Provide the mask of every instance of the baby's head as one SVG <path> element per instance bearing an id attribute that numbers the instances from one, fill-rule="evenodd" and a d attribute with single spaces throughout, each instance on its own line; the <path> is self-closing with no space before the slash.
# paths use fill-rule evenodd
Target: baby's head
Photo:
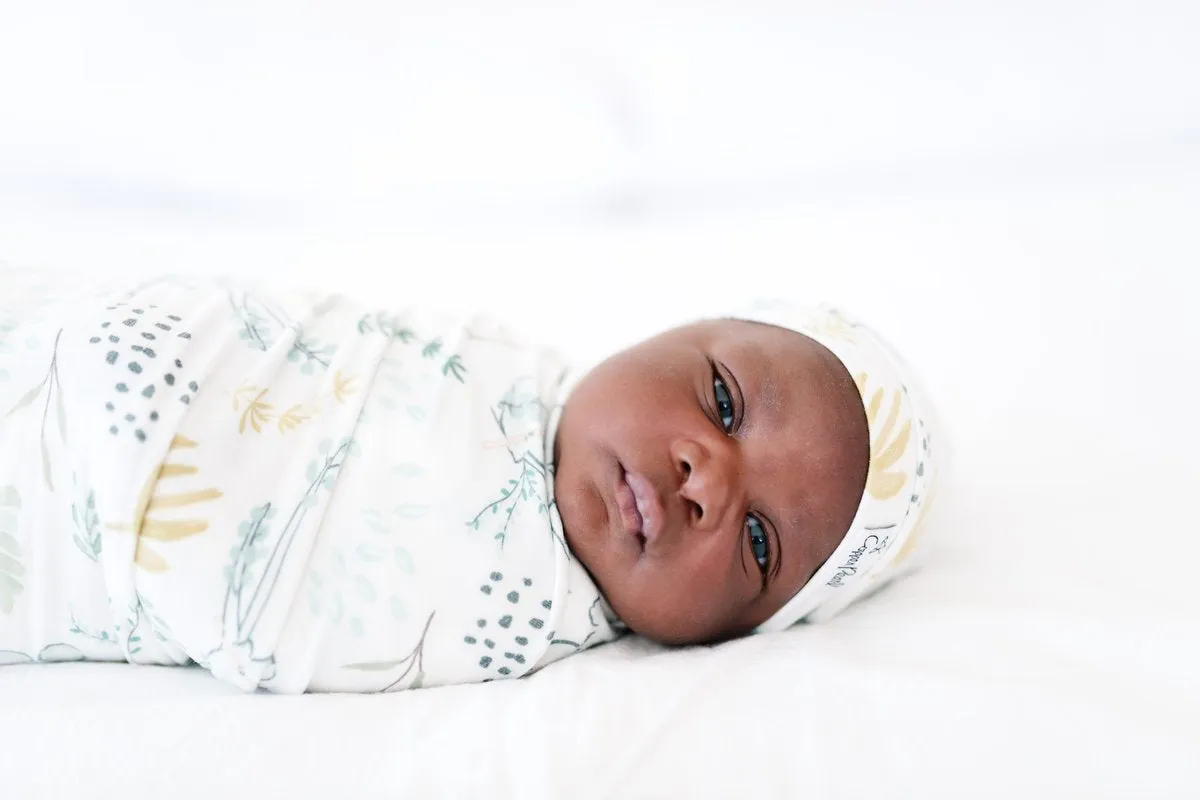
<path id="1" fill-rule="evenodd" d="M 567 397 L 555 438 L 555 494 L 570 549 L 590 573 L 617 616 L 633 631 L 662 642 L 676 644 L 711 642 L 828 616 L 878 582 L 896 565 L 925 504 L 932 469 L 925 418 L 909 386 L 900 379 L 900 360 L 872 333 L 835 312 L 774 306 L 676 328 L 607 359 L 584 376 Z"/>

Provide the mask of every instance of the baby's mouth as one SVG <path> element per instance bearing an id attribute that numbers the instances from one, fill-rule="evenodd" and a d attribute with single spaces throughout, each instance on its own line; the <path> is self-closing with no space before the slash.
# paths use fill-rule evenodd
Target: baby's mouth
<path id="1" fill-rule="evenodd" d="M 626 471 L 622 465 L 616 493 L 617 504 L 620 511 L 622 524 L 627 534 L 636 537 L 640 547 L 644 549 L 648 541 L 654 541 L 662 531 L 664 519 L 663 505 L 652 482 L 638 473 Z"/>
<path id="2" fill-rule="evenodd" d="M 622 466 L 614 493 L 623 531 L 626 535 L 636 537 L 640 547 L 644 547 L 646 539 L 643 531 L 644 523 L 644 518 L 638 504 L 636 495 L 628 481 L 628 474 Z"/>

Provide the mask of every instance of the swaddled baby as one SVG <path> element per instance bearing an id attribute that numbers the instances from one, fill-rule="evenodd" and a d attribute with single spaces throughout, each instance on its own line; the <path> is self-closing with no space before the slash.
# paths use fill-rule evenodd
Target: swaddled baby
<path id="1" fill-rule="evenodd" d="M 374 309 L 337 296 L 275 291 L 233 282 L 178 277 L 106 289 L 64 283 L 36 273 L 0 271 L 0 664 L 90 659 L 201 666 L 243 690 L 368 692 L 518 677 L 630 630 L 669 644 L 707 643 L 825 618 L 903 569 L 932 486 L 933 460 L 926 412 L 898 357 L 871 332 L 834 311 L 767 306 L 670 330 L 584 371 L 573 371 L 554 350 L 520 342 L 483 318 L 452 319 L 418 309 Z"/>

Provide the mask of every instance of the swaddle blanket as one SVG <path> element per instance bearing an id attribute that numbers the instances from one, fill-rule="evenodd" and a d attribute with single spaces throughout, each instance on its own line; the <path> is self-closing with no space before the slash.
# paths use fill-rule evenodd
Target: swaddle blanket
<path id="1" fill-rule="evenodd" d="M 566 547 L 553 496 L 552 433 L 565 382 L 566 367 L 553 352 L 521 345 L 485 319 L 460 321 L 422 311 L 375 312 L 333 295 L 266 292 L 252 286 L 210 280 L 164 279 L 118 289 L 66 285 L 41 274 L 0 270 L 0 663 L 92 659 L 154 664 L 197 663 L 244 690 L 364 692 L 515 677 L 617 635 L 596 587 Z"/>

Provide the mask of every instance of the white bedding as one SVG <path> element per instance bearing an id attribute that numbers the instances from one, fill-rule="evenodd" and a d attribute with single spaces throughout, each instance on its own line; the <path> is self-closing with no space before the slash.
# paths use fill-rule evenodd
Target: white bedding
<path id="1" fill-rule="evenodd" d="M 555 241 L 559 257 L 595 258 L 598 241 L 615 256 L 611 274 L 625 287 L 667 250 L 691 254 L 696 271 L 711 276 L 723 268 L 721 248 L 738 239 L 799 263 L 824 255 L 854 271 L 837 279 L 815 269 L 810 280 L 832 286 L 877 269 L 918 270 L 941 287 L 932 331 L 892 323 L 923 365 L 956 453 L 935 528 L 938 537 L 927 570 L 831 624 L 699 651 L 665 653 L 633 639 L 601 648 L 516 683 L 420 691 L 387 697 L 241 698 L 197 671 L 75 665 L 4 668 L 0 676 L 0 768 L 6 797 L 50 797 L 79 786 L 129 797 L 195 796 L 235 789 L 239 796 L 309 796 L 318 787 L 360 797 L 439 796 L 541 797 L 816 796 L 827 797 L 1194 797 L 1200 785 L 1200 695 L 1196 674 L 1200 632 L 1193 579 L 1200 552 L 1188 498 L 1198 479 L 1189 398 L 1196 397 L 1196 325 L 1172 278 L 1200 254 L 1180 223 L 1200 213 L 1200 192 L 1180 188 L 1174 171 L 1082 190 L 1042 184 L 999 199 L 914 200 L 872 207 L 801 213 L 777 225 L 724 222 L 702 231 L 657 231 Z M 495 242 L 490 263 L 515 264 L 523 250 Z M 586 307 L 582 329 L 602 325 L 611 311 Z M 879 238 L 867 246 L 843 236 L 850 229 L 873 230 Z M 146 723 L 166 717 L 176 721 L 168 736 Z M 545 248 L 524 263 L 556 263 Z M 886 316 L 888 299 L 863 298 Z M 962 360 L 969 350 L 984 354 L 983 363 Z"/>
<path id="2" fill-rule="evenodd" d="M 1200 260 L 1200 149 L 1186 96 L 1146 77 L 1155 63 L 1189 92 L 1181 24 L 1162 25 L 1161 50 L 1131 73 L 1101 62 L 1102 81 L 1032 151 L 1018 145 L 1039 131 L 1010 122 L 970 159 L 912 162 L 881 151 L 827 173 L 816 167 L 786 186 L 720 183 L 609 193 L 632 173 L 610 162 L 607 134 L 564 133 L 578 150 L 550 153 L 581 167 L 569 186 L 571 220 L 551 213 L 558 163 L 532 148 L 520 152 L 537 180 L 519 186 L 497 227 L 476 206 L 426 225 L 380 223 L 407 202 L 402 193 L 337 193 L 337 214 L 315 218 L 290 206 L 264 218 L 262 189 L 288 159 L 266 160 L 257 172 L 196 170 L 213 185 L 154 197 L 87 182 L 91 163 L 71 183 L 31 168 L 13 183 L 14 167 L 0 159 L 0 259 L 82 269 L 247 273 L 366 294 L 479 304 L 493 298 L 517 307 L 525 281 L 556 288 L 569 273 L 575 301 L 529 306 L 517 325 L 588 357 L 736 294 L 787 293 L 842 303 L 883 331 L 919 366 L 953 447 L 926 570 L 828 624 L 702 650 L 669 652 L 629 639 L 554 665 L 527 680 L 371 697 L 242 697 L 199 671 L 74 664 L 0 668 L 0 797 L 118 796 L 125 797 L 513 797 L 1125 798 L 1196 798 L 1200 792 L 1200 603 L 1194 583 L 1200 547 L 1193 497 L 1200 482 L 1195 400 L 1200 394 L 1195 266 Z M 1049 45 L 1033 74 L 1056 74 L 1067 98 L 1075 71 L 1057 72 Z M 174 162 L 148 157 L 137 163 L 169 186 Z M 124 170 L 137 153 L 81 154 Z M 678 162 L 660 161 L 657 176 L 704 174 Z M 1111 96 L 1146 106 L 1126 116 L 1103 104 Z M 1087 148 L 1064 122 L 1095 121 Z M 594 108 L 572 89 L 574 125 Z M 314 198 L 290 183 L 283 188 L 310 212 Z M 44 167 L 59 151 L 38 139 Z M 924 309 L 924 324 L 901 312 L 914 303 Z M 1002 98 L 994 95 L 975 108 L 982 118 Z M 912 143 L 935 131 L 908 127 Z"/>

